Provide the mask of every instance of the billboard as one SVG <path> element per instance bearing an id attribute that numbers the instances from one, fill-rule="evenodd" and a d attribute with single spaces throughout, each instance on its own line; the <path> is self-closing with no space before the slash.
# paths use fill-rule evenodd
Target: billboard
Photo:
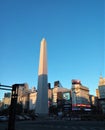
<path id="1" fill-rule="evenodd" d="M 70 92 L 64 92 L 63 95 L 63 99 L 65 100 L 64 105 L 63 107 L 65 112 L 69 112 L 71 109 L 71 103 Z"/>
<path id="2" fill-rule="evenodd" d="M 70 100 L 70 93 L 68 92 L 64 92 L 63 95 L 63 99 L 68 100 Z"/>
<path id="3" fill-rule="evenodd" d="M 72 107 L 83 107 L 90 108 L 91 107 L 90 104 L 80 104 L 76 103 L 78 104 L 72 104 Z"/>

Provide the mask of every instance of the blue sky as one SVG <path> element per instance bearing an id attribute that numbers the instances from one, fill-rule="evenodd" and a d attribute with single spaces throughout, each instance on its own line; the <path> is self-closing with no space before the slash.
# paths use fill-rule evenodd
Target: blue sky
<path id="1" fill-rule="evenodd" d="M 47 40 L 48 74 L 48 80 L 51 84 L 52 88 L 54 81 L 59 80 L 63 86 L 67 88 L 71 88 L 71 79 L 77 79 L 81 80 L 82 84 L 88 87 L 90 91 L 90 94 L 95 94 L 95 90 L 98 86 L 100 74 L 105 77 L 105 55 L 104 51 L 105 47 L 105 27 L 104 23 L 105 5 L 104 0 L 8 0 L 0 0 L 0 83 L 2 84 L 11 85 L 15 83 L 21 83 L 28 82 L 30 89 L 33 85 L 37 87 L 38 71 L 40 45 L 40 43 L 43 37 Z M 4 92 L 0 90 L 0 94 Z"/>

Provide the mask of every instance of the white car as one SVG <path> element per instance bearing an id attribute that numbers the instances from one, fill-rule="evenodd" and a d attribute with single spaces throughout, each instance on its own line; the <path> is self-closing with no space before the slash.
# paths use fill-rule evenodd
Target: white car
<path id="1" fill-rule="evenodd" d="M 16 120 L 25 120 L 25 118 L 24 117 L 20 115 L 16 115 Z"/>

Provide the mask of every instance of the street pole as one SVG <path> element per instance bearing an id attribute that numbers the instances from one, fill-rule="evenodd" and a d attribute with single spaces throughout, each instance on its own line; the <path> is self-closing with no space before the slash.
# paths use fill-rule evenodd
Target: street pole
<path id="1" fill-rule="evenodd" d="M 11 91 L 12 89 L 11 99 L 11 103 L 9 111 L 9 116 L 8 125 L 8 129 L 6 130 L 15 130 L 15 121 L 16 109 L 18 94 L 18 90 L 19 86 L 23 86 L 24 88 L 24 84 L 15 84 L 11 86 L 3 85 L 0 84 L 0 89 L 5 90 L 10 90 Z"/>
<path id="2" fill-rule="evenodd" d="M 11 99 L 11 103 L 9 113 L 9 117 L 8 126 L 8 130 L 15 130 L 15 123 L 16 109 L 17 102 L 18 94 L 18 90 L 19 86 L 24 86 L 24 84 L 14 84 L 12 87 L 12 92 Z"/>
<path id="3" fill-rule="evenodd" d="M 11 103 L 9 113 L 9 117 L 8 126 L 8 130 L 15 130 L 15 114 L 17 101 L 17 95 L 18 97 L 17 92 L 17 90 L 16 92 L 17 86 L 15 85 L 13 85 L 12 88 Z"/>

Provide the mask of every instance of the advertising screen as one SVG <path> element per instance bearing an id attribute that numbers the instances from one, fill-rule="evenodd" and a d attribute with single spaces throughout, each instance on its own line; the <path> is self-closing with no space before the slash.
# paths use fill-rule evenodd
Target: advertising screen
<path id="1" fill-rule="evenodd" d="M 68 100 L 70 100 L 70 93 L 69 92 L 65 92 L 64 94 L 63 92 L 63 99 Z"/>

